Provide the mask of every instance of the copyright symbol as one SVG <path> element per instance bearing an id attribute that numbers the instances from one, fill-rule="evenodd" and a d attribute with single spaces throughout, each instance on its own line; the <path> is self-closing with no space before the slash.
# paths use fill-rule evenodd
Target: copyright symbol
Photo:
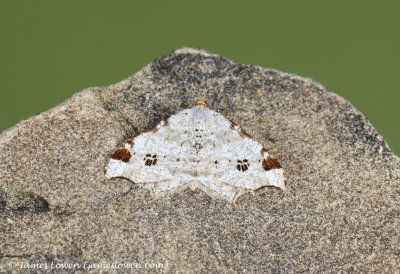
<path id="1" fill-rule="evenodd" d="M 17 263 L 11 262 L 9 264 L 10 269 L 11 268 L 15 268 L 16 264 Z"/>

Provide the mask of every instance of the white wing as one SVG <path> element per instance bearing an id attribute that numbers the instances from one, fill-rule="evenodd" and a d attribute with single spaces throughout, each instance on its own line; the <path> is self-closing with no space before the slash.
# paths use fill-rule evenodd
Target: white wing
<path id="1" fill-rule="evenodd" d="M 184 110 L 172 116 L 166 121 L 162 121 L 157 127 L 150 131 L 139 135 L 131 142 L 116 151 L 112 156 L 107 168 L 106 174 L 107 178 L 123 177 L 152 190 L 156 195 L 160 195 L 189 187 L 193 189 L 198 187 L 209 195 L 222 197 L 233 201 L 242 194 L 255 191 L 269 185 L 284 188 L 283 170 L 275 159 L 268 154 L 264 148 L 233 123 L 222 115 L 208 108 L 203 100 L 192 108 Z"/>

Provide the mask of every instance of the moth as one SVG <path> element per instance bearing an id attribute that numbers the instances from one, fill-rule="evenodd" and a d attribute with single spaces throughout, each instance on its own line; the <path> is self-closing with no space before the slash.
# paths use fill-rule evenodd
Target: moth
<path id="1" fill-rule="evenodd" d="M 192 190 L 199 189 L 211 196 L 226 199 L 232 202 L 245 193 L 256 193 L 268 186 L 273 186 L 281 189 L 285 188 L 284 182 L 283 169 L 278 161 L 259 143 L 252 138 L 242 129 L 223 115 L 211 109 L 210 104 L 203 99 L 199 99 L 194 102 L 192 107 L 181 111 L 160 122 L 155 128 L 147 132 L 140 134 L 113 153 L 106 168 L 106 178 L 125 178 L 150 190 L 155 197 L 159 197 L 169 193 L 178 192 L 188 188 Z"/>

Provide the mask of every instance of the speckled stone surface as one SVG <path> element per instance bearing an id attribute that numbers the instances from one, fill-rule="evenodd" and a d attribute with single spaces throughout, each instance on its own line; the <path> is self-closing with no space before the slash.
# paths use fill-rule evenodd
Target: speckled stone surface
<path id="1" fill-rule="evenodd" d="M 265 68 L 237 63 L 202 50 L 183 48 L 156 60 L 131 77 L 111 86 L 86 89 L 51 109 L 21 122 L 0 134 L 0 271 L 20 271 L 22 262 L 55 264 L 60 263 L 164 263 L 167 267 L 160 269 L 140 269 L 144 272 L 153 271 L 201 273 L 231 271 L 309 272 L 368 271 L 389 272 L 400 271 L 400 161 L 362 114 L 341 97 L 324 89 L 321 85 L 309 79 Z M 148 191 L 119 179 L 105 180 L 104 168 L 113 151 L 132 137 L 151 128 L 162 119 L 186 107 L 196 98 L 206 98 L 215 109 L 234 121 L 268 149 L 278 158 L 285 169 L 287 191 L 270 189 L 258 196 L 244 195 L 233 206 L 223 200 L 213 199 L 202 192 L 189 190 L 154 200 Z"/>

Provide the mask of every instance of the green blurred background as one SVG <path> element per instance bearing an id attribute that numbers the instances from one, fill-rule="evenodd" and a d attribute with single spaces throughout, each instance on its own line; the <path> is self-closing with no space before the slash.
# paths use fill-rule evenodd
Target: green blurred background
<path id="1" fill-rule="evenodd" d="M 400 154 L 399 102 L 400 96 L 398 79 L 400 60 L 400 1 L 203 1 L 58 1 L 52 0 L 21 1 L 1 0 L 0 5 L 0 76 L 0 131 L 21 120 L 47 109 L 69 97 L 74 93 L 87 87 L 108 85 L 119 81 L 131 75 L 156 58 L 182 46 L 199 47 L 243 63 L 259 65 L 312 78 L 347 99 L 368 117 L 377 130 L 382 134 L 396 154 Z"/>

